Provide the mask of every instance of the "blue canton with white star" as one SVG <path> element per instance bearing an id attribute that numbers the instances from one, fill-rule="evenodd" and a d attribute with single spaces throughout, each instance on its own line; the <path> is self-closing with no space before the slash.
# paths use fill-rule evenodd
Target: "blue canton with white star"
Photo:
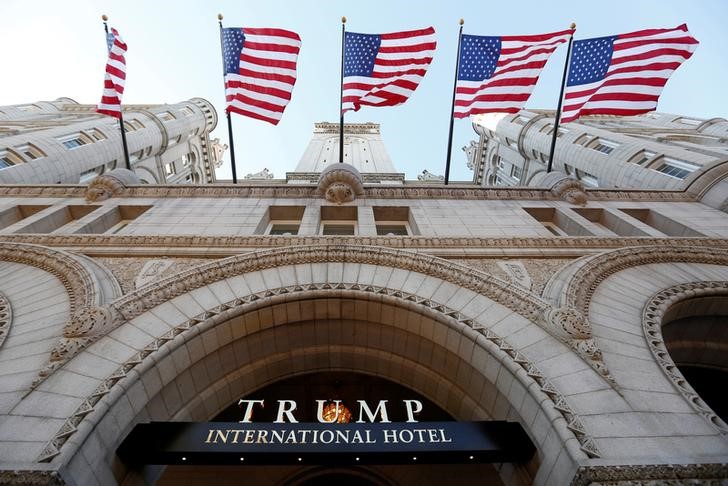
<path id="1" fill-rule="evenodd" d="M 349 32 L 345 32 L 344 61 L 344 77 L 355 76 L 369 77 L 373 74 L 375 60 L 381 44 L 381 36 L 370 34 L 362 34 Z"/>
<path id="2" fill-rule="evenodd" d="M 496 69 L 501 50 L 501 37 L 465 35 L 462 36 L 458 75 L 458 80 L 473 81 L 481 81 L 491 78 Z"/>
<path id="3" fill-rule="evenodd" d="M 107 50 L 110 51 L 111 51 L 112 48 L 114 43 L 115 37 L 113 33 L 109 32 L 106 34 L 107 46 Z"/>
<path id="4" fill-rule="evenodd" d="M 568 78 L 567 82 L 567 86 L 571 86 L 587 84 L 602 80 L 605 77 L 611 62 L 613 52 L 614 42 L 618 36 L 605 37 L 574 41 Z"/>
<path id="5" fill-rule="evenodd" d="M 223 53 L 225 74 L 231 74 L 229 73 L 240 74 L 240 57 L 245 39 L 242 28 L 223 28 Z"/>

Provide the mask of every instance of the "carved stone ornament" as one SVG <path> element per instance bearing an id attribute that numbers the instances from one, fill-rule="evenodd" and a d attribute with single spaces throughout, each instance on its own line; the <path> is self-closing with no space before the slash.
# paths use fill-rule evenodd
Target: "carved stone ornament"
<path id="1" fill-rule="evenodd" d="M 619 392 L 619 388 L 603 360 L 602 354 L 592 336 L 591 327 L 587 319 L 578 310 L 566 307 L 552 308 L 545 312 L 544 319 L 551 331 L 580 355 L 587 363 Z"/>
<path id="2" fill-rule="evenodd" d="M 711 486 L 725 486 L 725 480 L 728 476 L 728 463 L 677 464 L 615 465 L 580 466 L 576 475 L 572 481 L 570 486 Z"/>
<path id="3" fill-rule="evenodd" d="M 434 174 L 425 169 L 421 174 L 417 176 L 417 180 L 425 182 L 443 182 L 445 178 L 441 175 Z"/>
<path id="4" fill-rule="evenodd" d="M 49 360 L 43 368 L 39 371 L 38 375 L 31 385 L 31 389 L 35 388 L 49 376 L 89 345 L 118 326 L 123 322 L 122 316 L 111 307 L 103 306 L 83 307 L 72 313 L 70 321 L 64 326 L 63 337 L 58 340 L 51 351 Z"/>
<path id="5" fill-rule="evenodd" d="M 553 194 L 558 197 L 569 203 L 577 205 L 586 205 L 588 198 L 583 183 L 577 180 L 569 178 L 565 178 L 555 183 L 550 189 Z"/>
<path id="6" fill-rule="evenodd" d="M 708 282 L 696 282 L 680 284 L 661 291 L 654 295 L 644 307 L 643 318 L 643 328 L 649 348 L 659 366 L 673 385 L 689 404 L 719 432 L 724 435 L 728 435 L 728 426 L 696 392 L 685 378 L 671 357 L 665 344 L 662 332 L 662 322 L 666 313 L 676 304 L 687 299 L 706 297 L 715 297 L 728 298 L 728 281 L 710 281 Z"/>
<path id="7" fill-rule="evenodd" d="M 38 470 L 4 470 L 0 472 L 0 484 L 7 486 L 62 486 L 66 484 L 56 471 Z"/>
<path id="8" fill-rule="evenodd" d="M 429 275 L 480 294 L 511 309 L 535 323 L 543 325 L 538 317 L 548 313 L 549 304 L 521 288 L 469 267 L 420 253 L 385 248 L 349 245 L 318 245 L 293 247 L 253 252 L 203 264 L 150 284 L 118 299 L 109 305 L 113 317 L 118 312 L 126 320 L 130 320 L 167 301 L 206 285 L 236 276 L 284 266 L 324 262 L 347 262 L 398 268 Z M 330 296 L 332 291 L 342 296 L 349 292 L 353 297 L 376 294 L 380 298 L 408 306 L 414 305 L 480 333 L 499 355 L 523 369 L 529 380 L 533 380 L 552 403 L 556 413 L 563 417 L 565 426 L 576 439 L 585 457 L 600 457 L 600 451 L 578 415 L 553 383 L 525 356 L 505 339 L 473 319 L 446 305 L 402 290 L 350 282 L 323 282 L 266 289 L 240 297 L 204 311 L 151 341 L 107 378 L 98 388 L 66 422 L 37 459 L 47 463 L 59 454 L 64 444 L 100 400 L 138 365 L 174 338 L 211 319 L 221 321 L 264 306 L 293 298 L 298 293 L 319 298 Z M 109 325 L 108 314 L 90 309 L 79 314 L 78 330 L 95 333 L 63 343 L 67 347 L 58 351 L 67 355 L 74 352 L 73 346 L 84 346 L 94 338 L 96 330 L 108 329 L 119 321 L 114 317 Z M 579 327 L 572 324 L 569 329 Z"/>
<path id="9" fill-rule="evenodd" d="M 274 178 L 274 174 L 269 171 L 268 168 L 264 168 L 263 170 L 256 173 L 250 173 L 245 176 L 244 179 L 249 180 L 269 180 Z"/>
<path id="10" fill-rule="evenodd" d="M 122 194 L 129 185 L 138 185 L 142 182 L 135 173 L 126 169 L 116 169 L 106 174 L 99 176 L 92 180 L 86 189 L 85 194 L 85 198 L 87 202 L 101 202 L 115 196 Z"/>
<path id="11" fill-rule="evenodd" d="M 12 311 L 9 300 L 0 292 L 0 348 L 7 337 L 12 321 Z"/>
<path id="12" fill-rule="evenodd" d="M 326 167 L 321 173 L 318 183 L 318 191 L 330 202 L 338 204 L 353 201 L 358 196 L 364 194 L 364 189 L 361 175 L 358 170 L 349 164 L 341 163 L 336 163 Z"/>

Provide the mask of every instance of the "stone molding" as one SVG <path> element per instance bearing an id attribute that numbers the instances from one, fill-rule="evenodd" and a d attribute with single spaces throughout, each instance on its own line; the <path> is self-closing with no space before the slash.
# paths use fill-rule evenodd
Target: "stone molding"
<path id="1" fill-rule="evenodd" d="M 715 248 L 695 246 L 680 246 L 672 245 L 657 245 L 650 247 L 641 246 L 624 248 L 602 254 L 589 259 L 578 269 L 570 280 L 566 292 L 565 305 L 579 311 L 583 316 L 588 316 L 591 299 L 596 289 L 606 278 L 615 273 L 632 267 L 657 263 L 670 263 L 677 262 L 714 264 L 728 266 L 728 250 L 721 248 Z M 724 240 L 720 246 L 726 246 Z"/>
<path id="2" fill-rule="evenodd" d="M 261 181 L 243 185 L 221 184 L 212 186 L 168 185 L 142 185 L 127 187 L 118 197 L 161 198 L 319 198 L 318 187 L 313 185 L 308 186 L 266 183 Z M 369 198 L 386 199 L 447 199 L 470 200 L 561 200 L 547 188 L 499 188 L 452 184 L 446 187 L 407 181 L 404 186 L 384 187 L 380 185 L 364 186 L 364 196 Z M 589 200 L 666 201 L 696 201 L 695 196 L 683 191 L 672 191 L 609 189 L 586 189 Z M 68 185 L 0 185 L 0 196 L 24 197 L 85 197 L 86 186 Z"/>
<path id="3" fill-rule="evenodd" d="M 692 486 L 699 485 L 720 486 L 725 484 L 725 478 L 728 478 L 728 463 L 704 463 L 702 464 L 660 464 L 638 465 L 604 465 L 580 467 L 571 483 L 571 486 Z"/>
<path id="4" fill-rule="evenodd" d="M 247 236 L 161 235 L 50 234 L 9 234 L 0 236 L 3 241 L 48 246 L 97 248 L 110 247 L 129 247 L 200 248 L 204 250 L 212 248 L 229 248 L 233 254 L 238 252 L 234 249 L 267 248 L 306 245 L 363 245 L 406 249 L 411 248 L 454 249 L 467 248 L 475 250 L 488 248 L 581 250 L 588 249 L 599 250 L 632 247 L 668 247 L 677 249 L 699 247 L 728 248 L 728 239 L 715 238 L 603 237 L 523 237 L 501 238 L 462 237 L 390 236 L 284 236 L 254 235 Z"/>
<path id="5" fill-rule="evenodd" d="M 410 306 L 414 304 L 426 311 L 435 313 L 445 320 L 454 320 L 461 325 L 467 326 L 484 336 L 487 341 L 496 347 L 502 359 L 509 360 L 517 367 L 525 371 L 527 377 L 534 382 L 545 395 L 557 414 L 565 420 L 566 427 L 577 440 L 581 450 L 588 458 L 599 458 L 601 453 L 594 440 L 588 433 L 581 419 L 551 381 L 521 353 L 500 336 L 446 305 L 405 292 L 384 287 L 351 283 L 328 283 L 303 284 L 264 290 L 224 303 L 214 308 L 206 310 L 154 339 L 102 382 L 65 423 L 46 446 L 38 458 L 38 462 L 49 462 L 59 455 L 63 446 L 78 429 L 85 417 L 94 411 L 98 402 L 139 365 L 146 360 L 165 344 L 178 336 L 211 319 L 226 320 L 251 311 L 296 297 L 305 298 L 330 297 L 332 291 L 336 291 L 338 296 L 366 297 L 375 295 L 384 300 L 400 305 Z M 130 299 L 123 305 L 129 319 L 167 300 L 148 298 L 142 301 Z M 177 296 L 194 289 L 184 289 L 185 279 L 174 278 L 182 285 L 171 287 Z M 138 297 L 149 296 L 147 292 L 137 291 Z M 219 272 L 217 280 L 230 277 Z M 198 280 L 196 288 L 209 282 Z"/>
<path id="6" fill-rule="evenodd" d="M 8 486 L 64 486 L 66 483 L 60 476 L 57 471 L 35 470 L 0 470 L 0 484 Z"/>
<path id="7" fill-rule="evenodd" d="M 664 315 L 672 306 L 684 300 L 708 296 L 721 296 L 728 299 L 728 281 L 711 281 L 707 282 L 694 282 L 677 285 L 663 290 L 655 294 L 645 306 L 642 320 L 644 331 L 648 346 L 656 361 L 667 377 L 687 402 L 719 432 L 724 435 L 728 434 L 728 425 L 702 400 L 682 374 L 672 359 L 667 348 L 661 331 Z"/>
<path id="8" fill-rule="evenodd" d="M 0 348 L 8 336 L 10 327 L 12 323 L 12 309 L 9 301 L 4 294 L 0 293 Z"/>
<path id="9" fill-rule="evenodd" d="M 83 308 L 97 305 L 96 280 L 90 272 L 67 252 L 30 244 L 18 243 L 0 242 L 0 261 L 8 261 L 32 266 L 48 272 L 60 280 L 66 289 L 69 297 L 71 314 Z"/>

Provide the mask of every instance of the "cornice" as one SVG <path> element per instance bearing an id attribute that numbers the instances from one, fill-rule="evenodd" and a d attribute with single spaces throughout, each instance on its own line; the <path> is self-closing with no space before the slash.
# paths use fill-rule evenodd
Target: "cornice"
<path id="1" fill-rule="evenodd" d="M 623 465 L 604 465 L 580 467 L 570 486 L 661 486 L 720 485 L 728 475 L 728 463 L 676 464 L 667 464 Z"/>
<path id="2" fill-rule="evenodd" d="M 266 182 L 241 185 L 224 184 L 206 185 L 151 185 L 129 186 L 117 197 L 130 198 L 313 198 L 320 197 L 316 185 L 292 185 Z M 442 187 L 408 181 L 402 186 L 364 185 L 363 198 L 384 199 L 446 199 L 469 200 L 560 200 L 560 197 L 554 194 L 547 188 L 510 187 L 506 188 L 478 187 L 471 184 L 453 185 Z M 589 200 L 659 201 L 675 201 L 680 202 L 695 201 L 695 197 L 683 191 L 632 190 L 622 189 L 587 189 Z M 83 197 L 86 186 L 70 185 L 0 185 L 0 197 Z"/>
<path id="3" fill-rule="evenodd" d="M 161 251 L 182 254 L 202 254 L 210 256 L 226 256 L 256 249 L 306 245 L 348 245 L 377 246 L 398 249 L 424 250 L 457 258 L 527 254 L 531 256 L 578 256 L 592 252 L 633 247 L 708 248 L 728 248 L 728 239 L 723 238 L 619 237 L 515 237 L 507 238 L 450 237 L 410 236 L 279 236 L 261 235 L 239 236 L 165 235 L 47 234 L 0 234 L 0 242 L 30 244 L 73 249 L 89 254 L 155 254 Z"/>

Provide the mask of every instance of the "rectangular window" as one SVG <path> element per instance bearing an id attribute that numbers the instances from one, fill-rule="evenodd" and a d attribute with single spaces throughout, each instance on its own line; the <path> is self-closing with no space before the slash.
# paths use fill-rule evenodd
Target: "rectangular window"
<path id="1" fill-rule="evenodd" d="M 69 205 L 60 207 L 56 210 L 29 224 L 18 229 L 13 233 L 50 233 L 71 222 L 82 218 L 100 207 L 97 205 Z"/>
<path id="2" fill-rule="evenodd" d="M 586 227 L 573 217 L 566 212 L 556 208 L 548 207 L 534 207 L 530 208 L 524 207 L 523 210 L 540 223 L 547 231 L 553 235 L 562 236 L 594 236 Z"/>
<path id="3" fill-rule="evenodd" d="M 291 223 L 275 223 L 271 224 L 270 229 L 268 233 L 270 235 L 297 235 L 300 227 L 300 224 L 293 222 Z"/>
<path id="4" fill-rule="evenodd" d="M 404 224 L 376 224 L 377 235 L 384 236 L 406 236 L 409 234 L 407 230 L 407 226 Z"/>
<path id="5" fill-rule="evenodd" d="M 673 121 L 675 121 L 682 124 L 692 126 L 697 126 L 701 124 L 703 120 L 694 119 L 685 117 L 680 117 Z"/>
<path id="6" fill-rule="evenodd" d="M 587 134 L 583 134 L 577 138 L 574 142 L 576 144 L 583 145 L 581 146 L 586 146 L 591 143 L 594 139 L 595 137 L 591 135 Z"/>
<path id="7" fill-rule="evenodd" d="M 321 206 L 321 224 L 320 226 L 322 235 L 355 235 L 358 217 L 357 206 Z"/>
<path id="8" fill-rule="evenodd" d="M 18 155 L 13 152 L 9 151 L 0 151 L 0 170 L 22 163 L 23 161 Z"/>
<path id="9" fill-rule="evenodd" d="M 107 138 L 104 133 L 97 129 L 94 129 L 89 132 L 91 136 L 94 140 L 99 141 L 106 140 Z"/>
<path id="10" fill-rule="evenodd" d="M 650 160 L 654 158 L 657 153 L 649 151 L 643 150 L 636 155 L 629 161 L 638 165 L 643 165 L 647 164 Z"/>
<path id="11" fill-rule="evenodd" d="M 61 143 L 66 149 L 71 150 L 91 143 L 94 141 L 89 136 L 84 133 L 76 133 L 78 134 L 71 135 L 58 139 Z"/>
<path id="12" fill-rule="evenodd" d="M 119 205 L 106 210 L 96 218 L 75 231 L 76 234 L 116 234 L 126 227 L 132 222 L 152 207 L 148 205 Z"/>
<path id="13" fill-rule="evenodd" d="M 190 162 L 190 158 L 189 154 L 184 154 L 181 159 L 181 162 L 184 167 L 185 167 L 189 166 Z"/>
<path id="14" fill-rule="evenodd" d="M 32 160 L 38 159 L 46 156 L 46 154 L 34 145 L 29 143 L 25 145 L 18 147 L 17 146 L 15 150 L 20 153 Z"/>
<path id="15" fill-rule="evenodd" d="M 530 121 L 530 118 L 526 117 L 522 115 L 517 115 L 512 119 L 512 123 L 523 125 Z"/>
<path id="16" fill-rule="evenodd" d="M 164 121 L 171 121 L 176 119 L 176 118 L 171 112 L 167 111 L 168 112 L 164 112 L 158 115 L 159 118 Z"/>
<path id="17" fill-rule="evenodd" d="M 616 212 L 609 211 L 601 208 L 570 208 L 572 210 L 592 223 L 611 233 L 621 236 L 648 236 L 650 235 L 625 219 L 617 216 Z"/>
<path id="18" fill-rule="evenodd" d="M 379 235 L 390 235 L 403 236 L 420 234 L 408 206 L 375 206 L 372 207 L 377 233 Z"/>
<path id="19" fill-rule="evenodd" d="M 355 235 L 356 224 L 354 223 L 345 224 L 339 223 L 322 222 L 323 229 L 322 230 L 322 235 L 342 235 Z"/>
<path id="20" fill-rule="evenodd" d="M 520 181 L 522 174 L 522 168 L 516 165 L 512 165 L 511 168 L 511 177 L 512 177 L 518 181 Z"/>
<path id="21" fill-rule="evenodd" d="M 666 157 L 660 158 L 659 165 L 654 169 L 672 177 L 680 179 L 684 179 L 691 173 L 700 168 L 693 164 Z"/>
<path id="22" fill-rule="evenodd" d="M 297 235 L 299 231 L 305 208 L 305 206 L 270 206 L 255 231 L 255 234 L 284 235 Z"/>
<path id="23" fill-rule="evenodd" d="M 101 165 L 101 169 L 98 167 L 87 170 L 81 173 L 79 177 L 79 184 L 86 184 L 96 177 L 100 172 L 104 168 Z"/>
<path id="24" fill-rule="evenodd" d="M 190 107 L 186 106 L 180 110 L 183 115 L 186 116 L 192 116 L 194 113 L 192 109 Z"/>
<path id="25" fill-rule="evenodd" d="M 166 177 L 167 176 L 168 177 L 173 175 L 176 174 L 176 169 L 174 163 L 168 163 L 164 165 Z"/>
<path id="26" fill-rule="evenodd" d="M 49 207 L 46 205 L 19 205 L 0 211 L 0 229 L 5 228 L 39 212 Z"/>
<path id="27" fill-rule="evenodd" d="M 588 146 L 592 149 L 605 154 L 609 154 L 613 152 L 613 150 L 619 146 L 618 143 L 600 138 L 598 138 Z"/>
<path id="28" fill-rule="evenodd" d="M 703 237 L 704 235 L 683 224 L 678 222 L 651 209 L 639 208 L 620 208 L 619 210 L 668 236 L 675 237 Z"/>

